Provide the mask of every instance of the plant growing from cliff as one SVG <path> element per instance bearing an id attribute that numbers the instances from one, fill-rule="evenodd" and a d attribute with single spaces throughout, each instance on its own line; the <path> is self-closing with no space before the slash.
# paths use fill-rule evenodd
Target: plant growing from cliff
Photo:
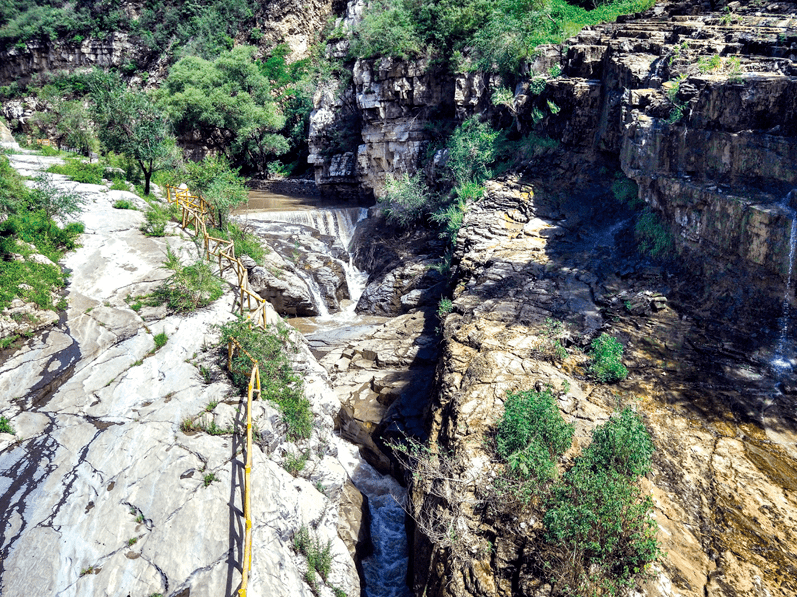
<path id="1" fill-rule="evenodd" d="M 305 577 L 311 587 L 315 587 L 315 574 L 317 573 L 326 582 L 331 571 L 332 557 L 332 545 L 330 540 L 325 543 L 306 526 L 303 524 L 294 536 L 293 541 L 294 550 L 306 558 L 308 569 L 308 573 Z"/>
<path id="2" fill-rule="evenodd" d="M 641 418 L 629 408 L 593 430 L 592 442 L 554 488 L 547 502 L 544 516 L 545 538 L 550 548 L 547 552 L 548 577 L 552 580 L 557 593 L 571 595 L 616 594 L 633 586 L 637 579 L 661 553 L 655 537 L 657 525 L 649 516 L 653 505 L 650 497 L 642 494 L 635 481 L 650 469 L 653 444 Z"/>
<path id="3" fill-rule="evenodd" d="M 207 473 L 203 478 L 203 483 L 204 487 L 208 487 L 211 483 L 219 480 L 217 476 L 213 473 Z"/>
<path id="4" fill-rule="evenodd" d="M 0 419 L 0 433 L 13 434 L 14 436 L 15 432 L 11 426 L 10 422 L 8 418 L 3 415 Z"/>
<path id="5" fill-rule="evenodd" d="M 161 332 L 153 336 L 153 340 L 155 345 L 155 350 L 159 350 L 165 346 L 168 340 L 168 336 L 165 332 Z"/>
<path id="6" fill-rule="evenodd" d="M 541 495 L 556 478 L 558 458 L 571 446 L 574 426 L 565 422 L 550 388 L 531 390 L 508 394 L 504 413 L 498 424 L 495 439 L 496 454 L 506 467 L 506 474 L 498 480 L 497 487 L 499 494 L 506 493 L 526 503 L 535 496 Z"/>
<path id="7" fill-rule="evenodd" d="M 622 363 L 623 346 L 616 338 L 603 333 L 591 343 L 591 352 L 592 362 L 589 367 L 590 374 L 598 381 L 604 383 L 609 383 L 623 380 L 627 377 L 628 371 Z"/>
<path id="8" fill-rule="evenodd" d="M 283 468 L 294 477 L 297 477 L 304 469 L 306 464 L 310 456 L 309 450 L 297 455 L 291 452 L 287 452 L 283 464 Z"/>
<path id="9" fill-rule="evenodd" d="M 409 175 L 405 173 L 398 178 L 389 173 L 386 178 L 384 195 L 378 199 L 388 220 L 405 228 L 410 226 L 421 220 L 423 216 L 427 214 L 432 205 L 432 196 L 430 190 L 421 178 L 421 174 Z"/>
<path id="10" fill-rule="evenodd" d="M 218 299 L 223 293 L 222 281 L 213 272 L 210 265 L 202 258 L 190 265 L 184 265 L 178 256 L 168 246 L 166 259 L 160 267 L 173 272 L 154 292 L 149 300 L 150 304 L 165 304 L 171 309 L 178 312 L 188 312 L 208 305 Z"/>
<path id="11" fill-rule="evenodd" d="M 720 69 L 722 67 L 723 63 L 722 59 L 719 54 L 712 55 L 714 56 L 700 58 L 698 61 L 698 70 L 703 73 L 706 73 Z"/>
<path id="12" fill-rule="evenodd" d="M 659 216 L 647 207 L 640 215 L 637 220 L 635 227 L 635 235 L 639 244 L 639 250 L 643 253 L 655 258 L 666 258 L 670 256 L 674 248 L 674 242 L 671 234 L 667 228 L 662 224 Z"/>
<path id="13" fill-rule="evenodd" d="M 453 303 L 451 299 L 441 298 L 438 304 L 437 315 L 440 320 L 444 320 L 447 315 L 453 311 Z"/>
<path id="14" fill-rule="evenodd" d="M 220 326 L 221 337 L 220 342 L 225 354 L 230 341 L 234 338 L 251 357 L 241 351 L 236 352 L 229 371 L 233 382 L 244 394 L 247 390 L 254 358 L 258 362 L 262 390 L 261 397 L 274 403 L 280 408 L 289 438 L 293 440 L 309 438 L 313 427 L 313 416 L 309 402 L 304 395 L 302 379 L 293 371 L 287 353 L 296 352 L 299 348 L 290 340 L 290 332 L 285 325 L 274 326 L 270 325 L 266 330 L 253 326 L 243 319 L 238 319 Z"/>
<path id="15" fill-rule="evenodd" d="M 611 190 L 613 195 L 617 201 L 632 208 L 636 208 L 643 203 L 638 196 L 638 186 L 635 181 L 628 178 L 619 170 L 615 175 L 615 179 L 611 186 Z"/>

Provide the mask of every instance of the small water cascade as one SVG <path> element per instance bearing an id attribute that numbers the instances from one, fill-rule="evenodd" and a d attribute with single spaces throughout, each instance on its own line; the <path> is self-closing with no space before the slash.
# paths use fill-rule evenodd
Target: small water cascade
<path id="1" fill-rule="evenodd" d="M 794 193 L 792 190 L 786 197 L 781 205 L 788 213 L 791 221 L 789 243 L 788 268 L 787 280 L 782 303 L 782 315 L 778 322 L 779 332 L 775 354 L 771 363 L 777 375 L 781 375 L 792 369 L 794 365 L 793 359 L 787 357 L 787 352 L 791 290 L 794 267 L 795 251 L 797 247 L 797 212 L 788 205 Z"/>
<path id="2" fill-rule="evenodd" d="M 367 217 L 367 208 L 340 208 L 322 209 L 287 211 L 275 211 L 264 214 L 259 214 L 258 217 L 273 221 L 304 225 L 315 229 L 325 235 L 337 237 L 341 242 L 344 248 L 348 249 L 356 224 Z"/>
<path id="3" fill-rule="evenodd" d="M 405 526 L 405 512 L 402 506 L 406 498 L 406 490 L 390 475 L 382 475 L 361 457 L 356 445 L 340 440 L 338 459 L 346 469 L 353 483 L 368 499 L 371 518 L 370 528 L 374 552 L 362 561 L 366 596 L 371 597 L 410 597 L 411 593 L 406 583 L 408 564 L 408 544 Z M 274 211 L 249 213 L 248 217 L 259 222 L 281 222 L 288 234 L 292 225 L 310 226 L 325 235 L 336 237 L 348 253 L 356 224 L 368 217 L 368 210 L 363 208 L 319 208 L 310 210 Z M 296 267 L 297 274 L 305 280 L 321 315 L 311 318 L 316 330 L 330 330 L 358 325 L 360 317 L 355 313 L 356 305 L 368 282 L 368 274 L 357 269 L 349 252 L 345 259 L 330 249 L 329 255 L 342 265 L 349 291 L 350 301 L 337 313 L 329 313 L 318 285 L 311 273 Z"/>

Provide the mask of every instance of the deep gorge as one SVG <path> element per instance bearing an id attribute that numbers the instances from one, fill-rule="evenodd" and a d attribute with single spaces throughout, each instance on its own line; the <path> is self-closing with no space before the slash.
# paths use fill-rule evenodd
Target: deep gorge
<path id="1" fill-rule="evenodd" d="M 496 100 L 509 82 L 496 73 L 453 70 L 433 60 L 389 57 L 348 60 L 314 94 L 307 152 L 315 181 L 275 183 L 276 190 L 297 189 L 290 211 L 260 212 L 255 201 L 233 217 L 269 248 L 262 264 L 246 262 L 253 289 L 295 328 L 293 367 L 301 376 L 317 423 L 306 442 L 287 442 L 273 404 L 258 405 L 256 541 L 251 594 L 389 595 L 539 597 L 560 596 L 541 504 L 505 505 L 491 491 L 503 469 L 491 444 L 509 392 L 550 391 L 563 418 L 574 425 L 574 441 L 556 465 L 563 476 L 589 447 L 594 430 L 626 407 L 638 414 L 656 446 L 650 470 L 637 484 L 648 497 L 662 555 L 623 591 L 648 596 L 794 595 L 797 590 L 797 355 L 794 310 L 797 4 L 659 1 L 646 12 L 584 28 L 560 45 L 542 44 L 511 86 L 510 100 Z M 38 595 L 234 595 L 239 579 L 239 435 L 180 430 L 186 416 L 223 428 L 240 424 L 238 404 L 213 349 L 213 323 L 233 317 L 233 292 L 188 316 L 157 307 L 130 310 L 136 296 L 152 290 L 167 274 L 157 267 L 166 245 L 192 255 L 191 239 L 172 222 L 163 240 L 140 236 L 141 212 L 112 211 L 111 204 L 123 191 L 78 184 L 90 199 L 83 245 L 64 259 L 72 274 L 64 316 L 0 353 L 0 409 L 18 433 L 0 435 L 2 594 L 30 593 L 28 553 L 40 552 L 41 567 L 58 558 L 60 570 L 34 581 Z M 429 221 L 402 228 L 382 212 L 393 179 L 418 172 L 440 196 L 449 151 L 441 134 L 474 117 L 505 135 L 511 151 L 463 212 L 453 244 Z M 4 84 L 50 68 L 122 63 L 116 37 L 104 43 L 84 41 L 77 59 L 54 44 L 6 53 L 0 76 Z M 307 525 L 335 553 L 328 579 L 307 583 L 307 563 L 293 548 L 296 532 Z M 591 373 L 591 342 L 603 333 L 619 340 L 628 378 L 600 384 Z M 419 474 L 394 446 L 410 437 L 450 467 L 436 478 Z M 369 7 L 352 1 L 346 7 L 314 5 L 307 31 L 330 10 L 352 28 Z M 60 159 L 12 155 L 8 159 L 24 174 Z M 162 330 L 171 337 L 164 350 L 150 352 L 151 336 Z M 300 8 L 293 6 L 270 26 L 278 33 Z M 347 40 L 335 38 L 328 51 L 345 57 Z M 312 209 L 293 210 L 310 187 Z M 284 463 L 303 459 L 303 471 L 289 475 Z M 14 99 L 3 106 L 17 114 L 26 101 Z M 144 210 L 144 199 L 123 195 Z M 289 34 L 308 38 L 303 26 Z"/>

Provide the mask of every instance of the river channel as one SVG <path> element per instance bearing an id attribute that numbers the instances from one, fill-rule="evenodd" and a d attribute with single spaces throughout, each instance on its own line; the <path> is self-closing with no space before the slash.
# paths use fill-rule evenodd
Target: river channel
<path id="1" fill-rule="evenodd" d="M 297 270 L 308 286 L 319 315 L 290 317 L 286 321 L 306 337 L 312 348 L 322 342 L 324 351 L 314 351 L 319 358 L 329 351 L 367 336 L 392 318 L 358 314 L 355 309 L 368 281 L 368 273 L 357 270 L 348 252 L 357 224 L 368 217 L 368 209 L 348 203 L 334 203 L 303 191 L 299 184 L 295 192 L 283 194 L 259 190 L 250 191 L 248 204 L 235 211 L 235 216 L 263 238 L 273 241 L 274 235 L 287 235 L 288 243 L 298 243 L 301 236 L 314 235 L 326 243 L 328 255 L 339 264 L 345 276 L 346 296 L 339 301 L 340 309 L 331 312 L 312 274 Z M 406 499 L 406 490 L 390 475 L 380 473 L 363 458 L 354 444 L 342 442 L 347 448 L 337 455 L 358 490 L 366 497 L 370 514 L 370 533 L 373 546 L 373 552 L 361 562 L 366 596 L 371 597 L 408 597 L 411 593 L 406 583 L 408 564 L 408 547 L 403 504 Z"/>

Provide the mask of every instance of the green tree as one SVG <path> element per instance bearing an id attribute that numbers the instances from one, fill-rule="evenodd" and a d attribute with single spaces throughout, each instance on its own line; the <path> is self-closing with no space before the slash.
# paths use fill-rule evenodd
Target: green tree
<path id="1" fill-rule="evenodd" d="M 135 161 L 141 169 L 144 177 L 144 193 L 149 195 L 151 177 L 154 172 L 169 167 L 176 161 L 178 154 L 168 116 L 142 91 L 128 91 L 118 75 L 103 75 L 98 73 L 91 83 L 91 95 L 94 103 L 92 113 L 97 124 L 100 141 L 110 150 L 126 155 Z"/>
<path id="2" fill-rule="evenodd" d="M 201 194 L 214 210 L 212 216 L 218 229 L 223 229 L 230 211 L 247 200 L 248 192 L 244 179 L 238 175 L 237 171 L 231 168 L 224 157 L 212 155 L 205 157 L 201 162 L 188 162 L 186 166 L 189 186 L 193 192 Z"/>
<path id="3" fill-rule="evenodd" d="M 263 174 L 269 157 L 284 154 L 289 148 L 288 140 L 278 132 L 285 126 L 285 118 L 273 94 L 269 80 L 254 61 L 255 47 L 237 46 L 212 62 L 195 56 L 185 57 L 173 66 L 157 97 L 173 120 L 178 134 L 198 133 L 211 140 L 216 148 L 224 153 L 231 163 L 253 167 Z"/>

